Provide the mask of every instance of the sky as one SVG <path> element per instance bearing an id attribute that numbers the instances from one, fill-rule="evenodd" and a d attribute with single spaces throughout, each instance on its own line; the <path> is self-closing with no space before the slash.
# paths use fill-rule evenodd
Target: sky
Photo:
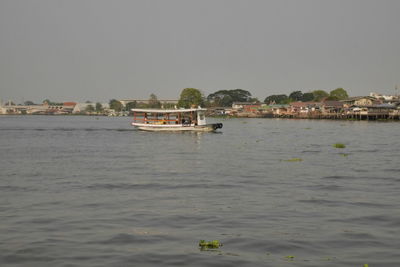
<path id="1" fill-rule="evenodd" d="M 55 0 L 0 0 L 0 98 L 4 101 L 11 100 L 21 103 L 28 100 L 38 102 L 48 99 L 55 101 L 94 101 L 107 102 L 111 99 L 148 99 L 153 92 L 159 99 L 178 99 L 182 89 L 189 87 L 198 89 L 205 95 L 224 89 L 245 89 L 262 101 L 270 94 L 289 94 L 293 91 L 332 90 L 339 87 L 346 89 L 351 96 L 368 95 L 371 91 L 394 95 L 396 83 L 400 87 L 400 1 L 396 0 Z"/>

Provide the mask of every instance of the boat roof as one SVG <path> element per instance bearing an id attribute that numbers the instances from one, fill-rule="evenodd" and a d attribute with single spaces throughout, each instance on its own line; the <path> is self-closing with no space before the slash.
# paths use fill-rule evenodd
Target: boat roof
<path id="1" fill-rule="evenodd" d="M 156 113 L 180 113 L 198 111 L 204 111 L 208 110 L 204 108 L 199 108 L 181 109 L 137 109 L 133 108 L 135 109 L 131 109 L 131 111 L 136 112 Z"/>

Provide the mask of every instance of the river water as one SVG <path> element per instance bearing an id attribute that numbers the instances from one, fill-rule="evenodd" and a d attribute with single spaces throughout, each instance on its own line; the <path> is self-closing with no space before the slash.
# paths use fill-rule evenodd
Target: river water
<path id="1" fill-rule="evenodd" d="M 152 133 L 133 130 L 128 117 L 117 118 L 74 116 L 0 116 L 0 266 L 354 266 L 400 266 L 400 124 L 382 122 L 262 119 L 218 119 L 225 125 L 220 133 Z M 218 240 L 224 245 L 218 249 L 200 250 L 197 244 L 202 240 Z M 333 147 L 336 142 L 347 146 L 341 149 Z"/>

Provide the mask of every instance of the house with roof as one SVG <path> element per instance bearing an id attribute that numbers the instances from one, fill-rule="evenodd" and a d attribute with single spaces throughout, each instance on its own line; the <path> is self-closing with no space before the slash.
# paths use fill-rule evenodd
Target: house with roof
<path id="1" fill-rule="evenodd" d="M 252 109 L 261 107 L 261 104 L 253 102 L 233 102 L 232 105 L 232 109 L 237 110 L 243 110 L 248 111 Z"/>
<path id="2" fill-rule="evenodd" d="M 354 106 L 362 107 L 366 106 L 370 106 L 382 103 L 383 102 L 379 100 L 374 97 L 370 96 L 359 96 L 355 97 L 351 97 L 347 99 L 340 101 L 342 102 L 344 107 L 347 108 Z"/>
<path id="3" fill-rule="evenodd" d="M 340 113 L 343 111 L 344 107 L 344 106 L 343 102 L 339 101 L 331 100 L 325 100 L 317 104 L 320 108 L 321 113 L 329 114 L 334 113 Z"/>
<path id="4" fill-rule="evenodd" d="M 289 110 L 290 105 L 286 104 L 272 104 L 267 106 L 272 110 L 272 114 L 275 115 L 284 115 L 288 113 L 288 108 Z"/>
<path id="5" fill-rule="evenodd" d="M 306 102 L 303 102 L 299 101 L 297 102 L 293 102 L 289 104 L 289 107 L 288 112 L 291 113 L 296 113 L 305 114 L 311 112 L 313 112 L 319 110 L 319 107 L 317 102 L 310 101 Z"/>

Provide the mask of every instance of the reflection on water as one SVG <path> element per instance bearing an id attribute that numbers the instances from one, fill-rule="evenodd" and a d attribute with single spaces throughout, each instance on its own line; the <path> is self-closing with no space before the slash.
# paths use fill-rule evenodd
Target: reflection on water
<path id="1" fill-rule="evenodd" d="M 272 266 L 362 266 L 367 263 L 371 266 L 397 266 L 400 261 L 399 214 L 398 141 L 400 136 L 397 123 L 260 119 L 226 119 L 221 133 L 152 133 L 133 130 L 130 124 L 130 118 L 34 116 L 1 116 L 0 121 L 0 217 L 0 266 Z M 202 240 L 220 240 L 224 245 L 216 250 L 201 251 L 197 243 Z M 342 149 L 331 147 L 337 142 L 347 146 Z"/>

